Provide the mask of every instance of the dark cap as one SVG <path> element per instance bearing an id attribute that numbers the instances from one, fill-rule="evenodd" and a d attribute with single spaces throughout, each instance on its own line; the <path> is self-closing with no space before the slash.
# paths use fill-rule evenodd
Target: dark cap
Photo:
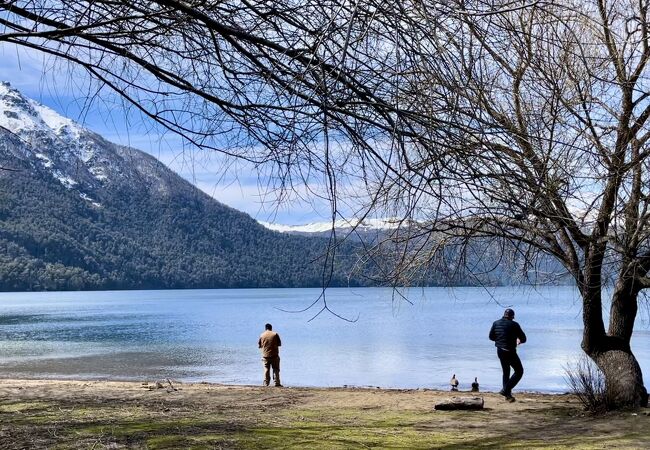
<path id="1" fill-rule="evenodd" d="M 513 309 L 508 308 L 506 309 L 505 309 L 503 317 L 511 319 L 515 317 L 515 313 Z"/>

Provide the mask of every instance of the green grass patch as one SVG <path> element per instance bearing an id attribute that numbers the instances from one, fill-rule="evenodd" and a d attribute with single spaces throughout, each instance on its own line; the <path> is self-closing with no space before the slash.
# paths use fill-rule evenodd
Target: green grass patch
<path id="1" fill-rule="evenodd" d="M 298 449 L 324 448 L 333 449 L 396 448 L 408 449 L 431 448 L 439 447 L 458 443 L 461 439 L 444 433 L 430 432 L 419 432 L 411 428 L 386 428 L 377 426 L 372 428 L 362 427 L 327 425 L 316 426 L 283 428 L 282 427 L 266 428 L 256 428 L 236 435 L 238 445 L 242 448 L 249 449 L 261 448 Z"/>
<path id="2" fill-rule="evenodd" d="M 31 402 L 18 402 L 14 403 L 0 404 L 0 413 L 34 412 L 39 411 L 46 410 L 52 408 L 53 404 L 46 402 L 33 401 Z"/>

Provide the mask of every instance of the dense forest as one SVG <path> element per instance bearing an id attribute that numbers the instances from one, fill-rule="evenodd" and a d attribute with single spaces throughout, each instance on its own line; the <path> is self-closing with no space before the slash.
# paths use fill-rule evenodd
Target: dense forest
<path id="1" fill-rule="evenodd" d="M 321 258 L 326 248 L 324 239 L 285 235 L 265 229 L 248 216 L 205 198 L 199 192 L 193 199 L 182 195 L 165 198 L 150 197 L 146 192 L 116 192 L 110 204 L 105 197 L 101 207 L 93 207 L 73 192 L 51 180 L 35 178 L 28 170 L 0 175 L 0 290 L 205 288 L 321 286 L 323 282 L 324 262 Z M 362 279 L 346 277 L 353 260 L 351 256 L 339 260 L 331 281 L 332 285 L 362 284 Z"/>

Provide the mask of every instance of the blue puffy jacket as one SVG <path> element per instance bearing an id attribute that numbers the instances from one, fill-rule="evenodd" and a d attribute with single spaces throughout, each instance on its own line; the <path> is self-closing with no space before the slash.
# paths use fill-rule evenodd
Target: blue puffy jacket
<path id="1" fill-rule="evenodd" d="M 494 322 L 490 330 L 489 337 L 490 340 L 495 341 L 495 346 L 504 350 L 512 351 L 516 351 L 517 343 L 517 338 L 522 343 L 526 342 L 526 336 L 518 323 L 510 319 L 502 318 Z"/>

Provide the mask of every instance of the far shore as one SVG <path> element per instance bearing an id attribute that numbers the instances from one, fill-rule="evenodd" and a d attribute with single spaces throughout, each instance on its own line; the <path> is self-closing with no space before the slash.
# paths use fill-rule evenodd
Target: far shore
<path id="1" fill-rule="evenodd" d="M 145 382 L 13 379 L 0 379 L 0 441 L 3 449 L 44 448 L 148 448 L 248 448 L 289 449 L 320 448 L 400 448 L 404 449 L 433 448 L 562 448 L 601 449 L 610 448 L 641 449 L 650 447 L 650 409 L 611 413 L 601 416 L 586 415 L 573 395 L 516 393 L 517 402 L 511 404 L 495 393 L 448 392 L 423 389 L 389 389 L 352 387 L 322 388 L 288 387 L 283 388 L 153 380 Z M 434 411 L 434 404 L 454 396 L 476 396 L 484 397 L 485 409 L 480 411 Z"/>

